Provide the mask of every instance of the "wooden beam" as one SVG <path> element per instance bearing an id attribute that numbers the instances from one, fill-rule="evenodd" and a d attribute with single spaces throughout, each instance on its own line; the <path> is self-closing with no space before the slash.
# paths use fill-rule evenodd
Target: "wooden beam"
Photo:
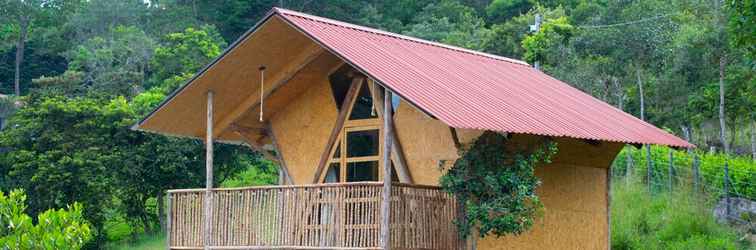
<path id="1" fill-rule="evenodd" d="M 242 132 L 248 135 L 253 134 L 258 134 L 265 135 L 266 133 L 265 128 L 263 127 L 253 127 L 245 126 L 234 123 L 233 123 L 228 127 L 233 131 L 237 131 Z"/>
<path id="2" fill-rule="evenodd" d="M 388 89 L 384 89 L 384 107 L 383 118 L 384 140 L 384 144 L 383 167 L 384 171 L 382 195 L 381 206 L 380 244 L 382 249 L 388 250 L 391 249 L 390 244 L 390 214 L 391 192 L 391 183 L 392 169 L 390 156 L 391 152 L 392 136 L 393 110 L 391 101 L 392 95 Z"/>
<path id="3" fill-rule="evenodd" d="M 240 136 L 245 143 L 254 151 L 261 153 L 263 157 L 278 164 L 281 169 L 284 180 L 288 181 L 289 185 L 293 185 L 294 183 L 287 166 L 285 164 L 282 157 L 278 157 L 273 155 L 267 150 L 265 150 L 263 145 L 259 143 L 251 137 L 249 133 L 246 133 L 243 129 L 239 129 L 239 126 L 233 124 L 229 127 L 233 130 L 233 132 Z M 267 133 L 268 129 L 262 129 L 265 131 L 264 134 L 271 136 L 272 133 Z M 275 141 L 274 144 L 279 155 L 280 153 L 280 148 L 279 150 Z"/>
<path id="4" fill-rule="evenodd" d="M 262 93 L 263 99 L 268 98 L 271 94 L 290 80 L 299 72 L 313 61 L 325 51 L 319 46 L 315 45 L 307 48 L 294 59 L 292 61 L 297 63 L 289 64 L 278 74 L 271 79 L 272 84 L 266 84 L 267 88 Z M 221 119 L 215 124 L 216 128 L 214 136 L 216 137 L 223 133 L 229 125 L 235 121 L 250 109 L 253 109 L 260 105 L 261 97 L 260 99 L 261 93 L 259 89 L 249 96 L 238 106 L 227 115 Z"/>
<path id="5" fill-rule="evenodd" d="M 276 151 L 276 156 L 278 160 L 279 164 L 279 166 L 284 174 L 284 178 L 287 180 L 289 185 L 293 185 L 295 184 L 291 176 L 283 156 L 283 153 L 278 143 L 274 132 L 270 124 L 266 122 L 265 125 L 265 130 L 270 138 L 274 147 Z"/>
<path id="6" fill-rule="evenodd" d="M 205 140 L 206 148 L 206 183 L 204 211 L 205 224 L 204 227 L 204 248 L 208 250 L 212 244 L 211 239 L 211 233 L 212 221 L 211 217 L 212 213 L 212 199 L 213 177 L 213 111 L 214 93 L 211 91 L 207 91 L 207 104 L 206 108 L 207 112 L 206 129 L 206 142 Z"/>
<path id="7" fill-rule="evenodd" d="M 240 136 L 245 143 L 254 151 L 261 153 L 263 157 L 267 159 L 277 163 L 278 165 L 278 161 L 277 158 L 264 149 L 262 144 L 258 143 L 256 139 L 255 141 L 250 134 L 242 130 L 239 130 L 234 127 L 231 127 L 234 133 L 235 133 Z"/>
<path id="8" fill-rule="evenodd" d="M 413 183 L 413 181 L 404 156 L 403 150 L 396 134 L 397 133 L 391 133 L 391 137 L 393 142 L 391 145 L 391 159 L 395 165 L 395 169 L 397 172 L 397 176 L 400 182 L 405 183 Z M 372 80 L 368 79 L 370 89 L 371 97 L 373 101 L 378 116 L 382 116 L 383 112 L 383 108 L 384 102 L 382 98 L 378 89 L 378 85 Z M 396 130 L 395 124 L 392 121 L 391 125 L 392 127 L 392 131 Z"/>
<path id="9" fill-rule="evenodd" d="M 458 151 L 462 149 L 462 145 L 461 144 L 457 133 L 455 128 L 453 127 L 449 127 L 452 139 L 455 146 L 455 147 Z"/>
<path id="10" fill-rule="evenodd" d="M 364 80 L 363 76 L 358 76 L 353 78 L 349 89 L 341 106 L 335 123 L 332 129 L 332 131 L 329 137 L 324 151 L 320 158 L 312 183 L 318 183 L 328 161 L 330 157 L 329 153 L 333 150 L 334 143 L 337 139 L 342 129 L 350 108 L 355 99 Z"/>

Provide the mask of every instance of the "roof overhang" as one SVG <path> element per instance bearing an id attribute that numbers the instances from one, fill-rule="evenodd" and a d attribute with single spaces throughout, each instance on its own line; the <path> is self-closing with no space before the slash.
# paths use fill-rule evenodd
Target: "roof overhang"
<path id="1" fill-rule="evenodd" d="M 676 147 L 695 147 L 685 141 L 634 117 L 541 72 L 520 61 L 355 25 L 282 9 L 275 8 L 258 23 L 235 42 L 220 56 L 167 98 L 158 108 L 134 126 L 135 129 L 170 135 L 195 138 L 204 137 L 206 119 L 205 98 L 207 91 L 213 91 L 215 96 L 213 125 L 217 132 L 214 137 L 222 141 L 240 141 L 239 137 L 227 128 L 234 122 L 251 127 L 259 127 L 254 118 L 244 117 L 258 110 L 261 90 L 265 99 L 264 112 L 269 115 L 285 105 L 297 92 L 286 87 L 307 79 L 307 69 L 344 62 L 390 90 L 423 112 L 455 128 L 473 129 L 638 144 L 658 144 Z M 266 66 L 265 86 L 283 85 L 281 90 L 269 96 L 261 88 L 258 66 Z"/>
<path id="2" fill-rule="evenodd" d="M 332 67 L 341 63 L 339 59 L 292 27 L 271 11 L 268 15 L 225 50 L 220 56 L 200 71 L 168 97 L 154 110 L 131 128 L 137 130 L 173 136 L 199 139 L 204 137 L 206 124 L 206 96 L 209 91 L 214 92 L 214 129 L 218 132 L 213 136 L 222 142 L 236 143 L 243 139 L 228 128 L 234 123 L 247 127 L 262 127 L 262 123 L 247 116 L 250 112 L 259 110 L 260 93 L 265 94 L 264 109 L 266 118 L 273 114 L 287 103 L 289 99 L 298 95 L 299 89 L 292 86 L 305 83 L 319 67 Z M 259 67 L 265 65 L 265 88 L 261 88 L 261 74 Z M 276 91 L 272 92 L 274 86 Z"/>

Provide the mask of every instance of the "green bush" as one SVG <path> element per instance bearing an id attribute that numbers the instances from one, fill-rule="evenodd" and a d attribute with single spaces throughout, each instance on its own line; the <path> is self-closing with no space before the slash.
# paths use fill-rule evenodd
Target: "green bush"
<path id="1" fill-rule="evenodd" d="M 717 223 L 708 208 L 687 192 L 664 193 L 651 195 L 645 187 L 637 183 L 617 182 L 612 188 L 611 219 L 611 241 L 612 249 L 744 249 L 750 248 L 747 241 L 741 241 L 735 231 L 728 227 Z"/>
<path id="2" fill-rule="evenodd" d="M 25 206 L 26 196 L 21 190 L 14 190 L 7 196 L 0 191 L 0 249 L 46 249 L 79 249 L 91 238 L 92 234 L 90 227 L 82 215 L 82 205 L 75 203 L 66 209 L 51 209 L 39 214 L 36 225 L 33 224 L 32 218 L 25 213 L 26 205 Z"/>

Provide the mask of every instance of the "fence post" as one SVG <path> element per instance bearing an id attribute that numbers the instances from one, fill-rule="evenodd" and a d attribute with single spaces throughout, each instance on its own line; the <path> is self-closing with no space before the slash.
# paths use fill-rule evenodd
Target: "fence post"
<path id="1" fill-rule="evenodd" d="M 651 149 L 649 144 L 645 145 L 646 152 L 647 170 L 647 179 L 648 189 L 649 193 L 652 193 L 653 177 L 653 172 L 652 174 L 653 168 L 653 164 L 651 154 Z"/>
<path id="2" fill-rule="evenodd" d="M 726 202 L 725 211 L 726 218 L 729 218 L 730 214 L 730 199 L 729 190 L 730 186 L 729 179 L 729 173 L 728 164 L 727 160 L 725 160 L 724 169 L 724 175 L 723 177 L 725 201 Z"/>
<path id="3" fill-rule="evenodd" d="M 698 193 L 699 189 L 699 182 L 700 176 L 699 171 L 699 167 L 700 161 L 699 163 L 699 158 L 698 154 L 694 154 L 693 165 L 692 163 L 693 173 L 693 179 L 694 189 L 695 193 Z"/>
<path id="4" fill-rule="evenodd" d="M 669 149 L 669 158 L 668 177 L 668 185 L 669 191 L 672 191 L 673 189 L 674 177 L 674 150 L 670 148 Z"/>
<path id="5" fill-rule="evenodd" d="M 629 183 L 632 173 L 633 167 L 632 146 L 628 147 L 627 146 L 626 155 L 626 165 L 625 182 L 628 183 Z"/>

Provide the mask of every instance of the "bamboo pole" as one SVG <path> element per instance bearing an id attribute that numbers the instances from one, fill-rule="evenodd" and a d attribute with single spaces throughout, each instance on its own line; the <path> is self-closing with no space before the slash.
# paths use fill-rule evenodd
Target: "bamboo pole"
<path id="1" fill-rule="evenodd" d="M 384 91 L 384 107 L 383 111 L 384 141 L 383 164 L 384 172 L 383 179 L 383 183 L 381 211 L 381 217 L 380 238 L 381 248 L 386 250 L 390 249 L 390 238 L 389 236 L 390 230 L 389 226 L 390 222 L 390 208 L 391 186 L 391 160 L 390 156 L 391 152 L 393 120 L 392 115 L 393 112 L 391 103 L 392 93 L 386 88 Z"/>
<path id="2" fill-rule="evenodd" d="M 397 176 L 400 182 L 405 183 L 413 183 L 410 173 L 408 169 L 404 154 L 400 142 L 397 137 L 396 133 L 392 133 L 390 136 L 392 140 L 391 149 L 392 152 L 390 156 L 393 161 L 395 165 L 393 171 L 397 171 Z M 375 111 L 377 111 L 378 116 L 383 116 L 383 106 L 385 105 L 383 100 L 381 100 L 381 96 L 378 87 L 374 80 L 369 79 L 367 80 L 370 91 L 371 97 L 373 100 Z M 392 131 L 396 129 L 392 121 Z M 392 105 L 393 108 L 393 102 Z"/>
<path id="3" fill-rule="evenodd" d="M 209 250 L 212 245 L 211 240 L 211 233 L 212 221 L 211 217 L 212 213 L 212 198 L 213 176 L 213 103 L 214 93 L 211 91 L 207 91 L 207 111 L 206 134 L 206 179 L 205 202 L 204 216 L 205 220 L 204 231 L 204 249 Z"/>
<path id="4" fill-rule="evenodd" d="M 171 239 L 172 241 L 171 233 L 172 213 L 172 201 L 173 195 L 169 193 L 166 193 L 167 205 L 167 212 L 166 231 L 166 248 L 170 250 L 171 244 Z"/>

